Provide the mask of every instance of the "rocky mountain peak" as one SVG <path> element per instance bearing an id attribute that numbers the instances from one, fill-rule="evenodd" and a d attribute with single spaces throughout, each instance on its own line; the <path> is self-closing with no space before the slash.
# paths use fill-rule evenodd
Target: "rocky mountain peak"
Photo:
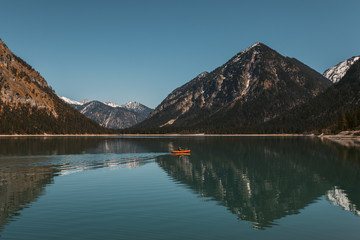
<path id="1" fill-rule="evenodd" d="M 270 48 L 266 45 L 260 42 L 257 42 L 255 43 L 246 49 L 240 52 L 258 51 L 261 51 L 267 49 L 272 49 Z"/>
<path id="2" fill-rule="evenodd" d="M 259 42 L 257 42 L 251 46 L 235 55 L 232 59 L 230 59 L 228 63 L 226 65 L 230 63 L 235 63 L 241 61 L 254 55 L 257 55 L 263 51 L 267 49 L 269 49 L 266 45 Z"/>
<path id="3" fill-rule="evenodd" d="M 337 85 L 342 86 L 351 84 L 350 85 L 352 86 L 350 88 L 355 91 L 357 91 L 358 87 L 355 85 L 359 85 L 360 83 L 360 60 L 356 60 L 358 61 L 354 61 L 353 63 L 346 72 L 344 76 L 337 82 Z M 359 99 L 359 97 L 355 97 L 354 99 Z"/>
<path id="4" fill-rule="evenodd" d="M 187 83 L 171 92 L 143 123 L 139 124 L 139 127 L 156 128 L 171 126 L 177 127 L 207 124 L 212 126 L 219 125 L 221 121 L 228 121 L 234 118 L 238 118 L 238 124 L 249 124 L 254 121 L 263 122 L 276 117 L 280 112 L 291 108 L 308 100 L 321 92 L 332 84 L 329 80 L 296 59 L 285 57 L 262 43 L 257 43 L 238 53 L 223 65 L 208 73 L 202 73 Z"/>
<path id="5" fill-rule="evenodd" d="M 336 83 L 340 81 L 342 79 L 353 64 L 360 59 L 360 56 L 355 56 L 353 57 L 348 59 L 344 61 L 339 63 L 333 67 L 330 68 L 326 70 L 323 74 L 323 76 L 327 78 L 334 83 Z"/>
<path id="6" fill-rule="evenodd" d="M 130 101 L 122 105 L 121 106 L 125 108 L 138 108 L 141 104 L 139 102 L 133 101 L 135 102 Z"/>

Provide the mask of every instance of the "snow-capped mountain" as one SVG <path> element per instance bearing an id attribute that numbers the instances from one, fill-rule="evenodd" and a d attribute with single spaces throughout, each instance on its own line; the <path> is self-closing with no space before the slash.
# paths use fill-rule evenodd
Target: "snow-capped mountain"
<path id="1" fill-rule="evenodd" d="M 153 110 L 140 103 L 136 102 L 129 102 L 125 104 L 121 105 L 112 102 L 88 101 L 90 100 L 75 101 L 65 97 L 61 97 L 62 100 L 75 108 L 87 117 L 97 122 L 101 125 L 108 128 L 119 129 L 127 128 L 132 126 L 146 119 Z"/>
<path id="2" fill-rule="evenodd" d="M 106 102 L 101 102 L 104 104 L 111 107 L 116 108 L 118 107 L 126 109 L 137 112 L 145 112 L 149 110 L 151 108 L 149 108 L 144 105 L 140 103 L 135 101 L 135 102 L 130 101 L 124 104 L 120 105 L 116 103 L 108 101 Z M 79 101 L 73 100 L 68 98 L 64 96 L 59 97 L 65 102 L 71 105 L 77 105 L 81 106 L 87 103 L 92 102 L 88 100 L 87 99 Z"/>
<path id="3" fill-rule="evenodd" d="M 326 70 L 323 74 L 323 75 L 334 83 L 336 83 L 345 76 L 346 73 L 355 62 L 360 59 L 360 56 L 355 56 L 353 57 L 348 59 Z"/>

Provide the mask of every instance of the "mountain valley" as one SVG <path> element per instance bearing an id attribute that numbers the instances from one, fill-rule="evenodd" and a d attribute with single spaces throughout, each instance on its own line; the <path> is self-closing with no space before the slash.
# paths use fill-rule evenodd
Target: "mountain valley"
<path id="1" fill-rule="evenodd" d="M 121 105 L 112 102 L 108 102 L 92 101 L 84 100 L 79 102 L 77 101 L 71 100 L 65 97 L 60 97 L 63 101 L 69 104 L 87 117 L 97 122 L 102 126 L 107 128 L 118 129 L 122 129 L 130 127 L 146 119 L 149 115 L 153 109 L 149 108 L 142 104 L 137 102 L 129 102 L 125 104 Z"/>

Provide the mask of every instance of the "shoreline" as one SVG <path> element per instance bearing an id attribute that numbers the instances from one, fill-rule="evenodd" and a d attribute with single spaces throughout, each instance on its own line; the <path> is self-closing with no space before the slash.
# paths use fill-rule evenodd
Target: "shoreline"
<path id="1" fill-rule="evenodd" d="M 313 134 L 0 134 L 0 137 L 109 137 L 164 137 L 202 137 L 225 136 L 244 137 L 317 137 Z"/>
<path id="2" fill-rule="evenodd" d="M 69 137 L 116 137 L 120 138 L 135 137 L 141 138 L 142 137 L 146 138 L 147 137 L 304 137 L 317 138 L 323 141 L 327 141 L 331 142 L 347 147 L 355 147 L 360 148 L 360 131 L 344 131 L 338 134 L 325 135 L 323 134 L 319 135 L 311 134 L 203 134 L 205 133 L 197 134 L 6 134 L 0 135 L 0 139 L 3 138 L 28 138 L 37 137 L 46 138 Z"/>
<path id="3" fill-rule="evenodd" d="M 322 140 L 324 139 L 341 145 L 347 147 L 360 147 L 360 131 L 343 131 L 338 134 L 330 135 L 322 135 L 316 136 Z"/>

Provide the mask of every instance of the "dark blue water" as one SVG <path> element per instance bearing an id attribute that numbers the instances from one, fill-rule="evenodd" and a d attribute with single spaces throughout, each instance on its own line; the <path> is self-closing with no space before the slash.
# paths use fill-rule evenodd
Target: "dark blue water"
<path id="1" fill-rule="evenodd" d="M 360 235 L 360 150 L 353 148 L 347 148 L 331 143 L 309 138 L 211 137 L 143 138 L 90 137 L 42 138 L 0 138 L 0 239 L 328 239 L 358 239 Z M 179 146 L 191 148 L 191 156 L 173 156 L 168 153 Z"/>

